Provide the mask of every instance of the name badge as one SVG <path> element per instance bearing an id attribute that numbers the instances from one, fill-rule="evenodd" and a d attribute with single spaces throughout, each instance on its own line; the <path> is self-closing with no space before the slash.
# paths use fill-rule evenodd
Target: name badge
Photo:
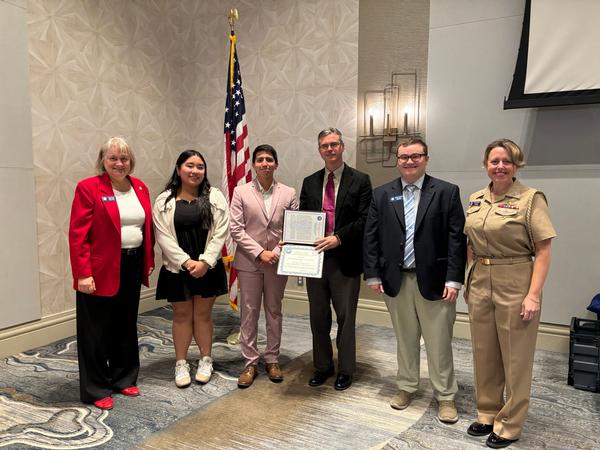
<path id="1" fill-rule="evenodd" d="M 403 199 L 402 195 L 397 196 L 391 197 L 390 196 L 390 200 L 388 200 L 392 203 L 395 202 L 399 202 L 403 201 Z"/>
<path id="2" fill-rule="evenodd" d="M 103 203 L 104 202 L 116 201 L 116 197 L 114 196 L 103 196 L 102 199 Z"/>
<path id="3" fill-rule="evenodd" d="M 469 202 L 469 206 L 479 206 L 481 205 L 481 201 L 477 200 L 478 201 L 471 201 Z"/>

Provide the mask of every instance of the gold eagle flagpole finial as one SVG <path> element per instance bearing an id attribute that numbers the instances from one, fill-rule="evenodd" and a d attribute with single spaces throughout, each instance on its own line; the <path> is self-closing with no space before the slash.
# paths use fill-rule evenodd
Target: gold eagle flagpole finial
<path id="1" fill-rule="evenodd" d="M 228 16 L 228 20 L 231 30 L 232 35 L 234 32 L 235 23 L 239 18 L 238 10 L 236 8 L 232 8 L 229 11 Z"/>

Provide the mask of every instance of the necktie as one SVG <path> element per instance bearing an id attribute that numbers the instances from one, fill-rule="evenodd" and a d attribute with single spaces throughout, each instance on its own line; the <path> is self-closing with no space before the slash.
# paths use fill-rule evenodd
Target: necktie
<path id="1" fill-rule="evenodd" d="M 404 203 L 405 225 L 406 230 L 405 249 L 403 266 L 406 268 L 412 268 L 415 264 L 414 241 L 414 232 L 416 213 L 415 191 L 417 187 L 413 185 L 407 185 L 404 189 Z"/>
<path id="2" fill-rule="evenodd" d="M 334 173 L 330 171 L 328 178 L 325 188 L 322 209 L 326 214 L 326 220 L 325 235 L 327 236 L 332 235 L 334 230 L 335 214 L 335 196 L 334 177 Z"/>

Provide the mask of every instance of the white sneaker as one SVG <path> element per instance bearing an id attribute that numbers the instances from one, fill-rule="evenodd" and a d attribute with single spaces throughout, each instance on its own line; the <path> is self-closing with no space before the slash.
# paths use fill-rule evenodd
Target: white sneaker
<path id="1" fill-rule="evenodd" d="M 180 360 L 176 362 L 175 371 L 175 383 L 177 387 L 181 388 L 189 386 L 191 383 L 190 371 L 190 367 L 186 360 Z"/>
<path id="2" fill-rule="evenodd" d="M 212 366 L 213 361 L 210 356 L 205 356 L 198 361 L 198 366 L 197 371 L 195 376 L 195 380 L 200 383 L 206 383 L 210 380 L 213 370 L 213 364 Z"/>

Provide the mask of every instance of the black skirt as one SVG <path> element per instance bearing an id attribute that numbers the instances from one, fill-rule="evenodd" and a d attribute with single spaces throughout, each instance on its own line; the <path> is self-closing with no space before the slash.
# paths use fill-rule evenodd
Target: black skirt
<path id="1" fill-rule="evenodd" d="M 200 278 L 194 278 L 186 271 L 181 271 L 177 274 L 169 271 L 163 266 L 159 274 L 156 292 L 156 300 L 166 299 L 170 302 L 186 301 L 191 300 L 194 296 L 211 297 L 222 295 L 228 292 L 226 273 L 222 260 L 219 259 L 215 267 L 208 270 L 204 276 Z"/>

